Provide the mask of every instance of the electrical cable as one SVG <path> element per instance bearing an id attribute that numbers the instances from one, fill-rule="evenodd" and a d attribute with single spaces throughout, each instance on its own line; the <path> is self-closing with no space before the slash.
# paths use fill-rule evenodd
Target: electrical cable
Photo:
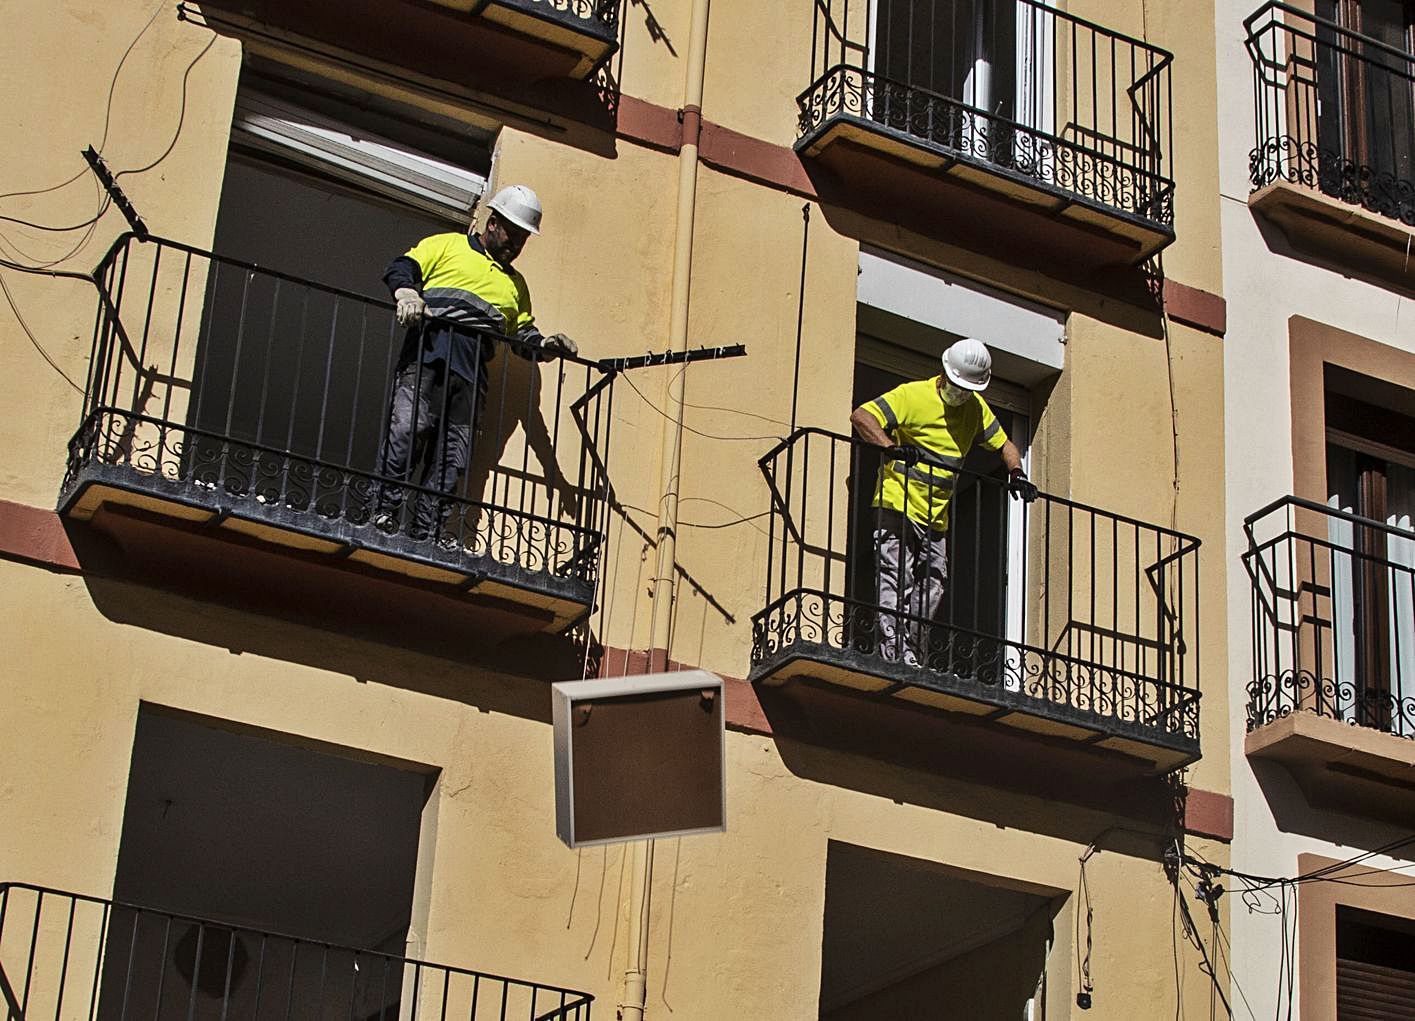
<path id="1" fill-rule="evenodd" d="M 105 145 L 110 130 L 113 101 L 119 76 L 130 54 L 167 4 L 164 0 L 157 5 L 140 30 L 127 46 L 114 71 L 108 87 L 103 132 L 99 143 L 96 149 L 101 153 Z M 86 165 L 71 177 L 57 185 L 29 190 L 21 190 L 0 194 L 0 201 L 11 198 L 45 194 L 59 190 L 78 180 L 89 172 Z"/>
<path id="2" fill-rule="evenodd" d="M 732 436 L 712 434 L 695 428 L 683 423 L 682 428 L 686 431 L 707 439 L 726 441 L 751 441 L 782 440 L 786 437 L 776 435 Z M 637 386 L 627 374 L 621 374 L 625 381 L 636 394 L 654 411 L 659 415 L 670 421 L 677 422 L 670 415 L 652 402 Z"/>
<path id="3" fill-rule="evenodd" d="M 69 233 L 87 228 L 87 232 L 74 247 L 58 258 L 42 261 L 19 248 L 10 237 L 4 237 L 5 242 L 19 254 L 29 259 L 35 268 L 46 268 L 71 259 L 88 244 L 96 230 L 96 226 L 111 206 L 111 196 L 102 193 L 99 209 L 94 216 L 80 223 L 63 227 L 38 223 L 17 217 L 0 215 L 0 220 L 21 226 L 53 233 Z M 182 75 L 178 123 L 172 137 L 160 155 L 143 166 L 118 171 L 114 176 L 115 181 L 125 175 L 144 173 L 161 164 L 176 147 L 185 123 L 190 73 L 216 42 L 217 36 L 214 30 L 205 45 L 188 64 Z M 117 82 L 123 66 L 138 42 L 151 26 L 162 9 L 160 4 L 125 51 L 109 84 L 103 133 L 96 150 L 101 154 L 110 132 L 113 102 Z M 1 194 L 0 199 L 49 192 L 64 187 L 85 175 L 86 168 L 66 181 L 51 188 Z"/>
<path id="4" fill-rule="evenodd" d="M 769 515 L 771 511 L 767 510 L 750 515 L 742 515 L 726 521 L 713 523 L 703 522 L 679 521 L 679 526 L 703 529 L 720 529 L 749 523 Z M 685 497 L 680 499 L 680 504 L 694 501 L 710 503 L 738 513 L 736 509 L 718 501 L 703 497 Z M 645 508 L 615 499 L 615 504 L 622 509 L 636 511 L 643 514 L 652 514 L 653 512 Z"/>
<path id="5" fill-rule="evenodd" d="M 1218 938 L 1217 949 L 1218 956 L 1222 961 L 1229 977 L 1252 1021 L 1257 1021 L 1256 1013 L 1253 1009 L 1239 980 L 1233 971 L 1229 947 L 1229 939 L 1220 925 L 1217 931 Z"/>
<path id="6" fill-rule="evenodd" d="M 0 289 L 3 293 L 11 309 L 31 343 L 49 366 L 72 388 L 82 396 L 84 389 L 73 380 L 45 349 L 40 343 L 24 318 L 4 279 L 0 274 Z"/>
<path id="7" fill-rule="evenodd" d="M 1185 939 L 1199 952 L 1201 958 L 1200 971 L 1209 977 L 1211 985 L 1211 1002 L 1214 991 L 1222 1003 L 1226 1013 L 1231 1019 L 1233 1010 L 1219 981 L 1208 952 L 1199 933 L 1186 899 L 1183 895 L 1180 886 L 1180 877 L 1182 873 L 1176 861 L 1173 871 L 1173 883 L 1177 905 L 1183 922 Z M 1212 917 L 1217 921 L 1216 906 L 1217 896 L 1212 893 L 1206 896 L 1201 891 L 1199 895 L 1209 908 Z"/>
<path id="8" fill-rule="evenodd" d="M 111 206 L 111 197 L 105 196 L 100 205 L 99 211 L 87 223 L 87 229 L 83 237 L 63 255 L 47 260 L 40 260 L 19 248 L 9 236 L 0 234 L 0 239 L 21 256 L 29 259 L 30 263 L 15 263 L 10 267 L 18 270 L 43 271 L 71 259 L 88 244 L 96 231 L 98 224 Z"/>
<path id="9" fill-rule="evenodd" d="M 1172 912 L 1171 922 L 1172 928 L 1172 955 L 1176 993 L 1175 1021 L 1181 1021 L 1183 997 L 1182 973 L 1180 965 L 1178 944 L 1179 940 L 1178 903 L 1180 895 L 1178 886 L 1176 882 L 1173 889 Z"/>
<path id="10" fill-rule="evenodd" d="M 1362 884 L 1349 882 L 1351 878 L 1380 874 L 1403 876 L 1409 875 L 1397 870 L 1415 866 L 1406 865 L 1389 868 L 1374 868 L 1363 871 L 1355 877 L 1331 878 L 1337 873 L 1368 860 L 1374 856 L 1391 852 L 1415 843 L 1415 834 L 1410 834 L 1344 860 L 1294 877 L 1275 877 L 1263 876 L 1213 864 L 1188 852 L 1181 852 L 1178 859 L 1185 865 L 1198 866 L 1243 880 L 1254 885 L 1259 892 L 1266 888 L 1320 881 L 1348 885 L 1383 886 L 1388 884 Z M 1389 884 L 1393 889 L 1405 885 L 1415 885 L 1415 876 L 1411 876 L 1412 884 Z"/>
<path id="11" fill-rule="evenodd" d="M 1078 860 L 1077 909 L 1074 913 L 1076 931 L 1073 940 L 1077 957 L 1077 967 L 1078 1005 L 1083 1009 L 1089 1009 L 1094 988 L 1090 970 L 1093 947 L 1093 910 L 1090 898 L 1086 866 L 1088 861 L 1097 851 L 1098 836 Z M 1082 904 L 1084 909 L 1085 938 L 1083 955 L 1080 934 Z"/>
<path id="12" fill-rule="evenodd" d="M 171 140 L 160 156 L 142 167 L 117 171 L 114 176 L 115 181 L 126 175 L 145 173 L 163 162 L 176 146 L 184 125 L 187 106 L 188 79 L 195 66 L 215 44 L 217 37 L 214 32 L 206 44 L 187 66 L 182 76 L 181 97 L 178 122 Z"/>

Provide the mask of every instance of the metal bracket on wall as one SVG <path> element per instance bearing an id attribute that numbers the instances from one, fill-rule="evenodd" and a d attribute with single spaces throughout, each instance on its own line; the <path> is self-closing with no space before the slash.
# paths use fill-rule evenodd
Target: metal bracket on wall
<path id="1" fill-rule="evenodd" d="M 149 239 L 150 233 L 131 202 L 122 190 L 101 156 L 92 146 L 87 146 L 82 154 L 113 202 L 124 216 L 134 234 L 141 240 L 145 241 Z"/>
<path id="2" fill-rule="evenodd" d="M 679 351 L 649 352 L 643 355 L 618 358 L 601 359 L 599 363 L 600 368 L 607 372 L 617 372 L 631 369 L 746 356 L 747 351 L 743 344 L 714 347 L 701 347 L 693 350 Z"/>

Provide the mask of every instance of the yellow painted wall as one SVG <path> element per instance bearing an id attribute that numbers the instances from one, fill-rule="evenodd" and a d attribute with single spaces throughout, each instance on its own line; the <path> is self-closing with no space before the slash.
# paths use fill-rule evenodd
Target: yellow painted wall
<path id="1" fill-rule="evenodd" d="M 3 214 L 45 225 L 66 226 L 89 221 L 100 208 L 102 192 L 79 152 L 88 145 L 100 146 L 112 172 L 134 171 L 119 180 L 152 231 L 199 245 L 209 243 L 215 220 L 239 60 L 238 44 L 177 20 L 170 8 L 134 3 L 95 6 L 78 0 L 52 4 L 25 1 L 6 3 L 6 22 L 24 29 L 4 33 L 0 41 L 0 89 L 24 100 L 8 103 L 0 117 L 0 178 L 5 192 L 41 192 L 0 198 Z M 52 507 L 62 473 L 65 446 L 79 419 L 79 396 L 34 347 L 11 308 L 0 306 L 0 339 L 7 371 L 0 373 L 0 406 L 12 411 L 0 417 L 0 441 L 7 453 L 0 465 L 0 492 L 9 500 Z M 96 306 L 90 285 L 0 269 L 14 303 L 39 345 L 80 388 L 84 385 Z M 0 220 L 0 259 L 68 271 L 90 272 L 127 223 L 111 206 L 93 230 L 55 234 Z M 181 80 L 188 67 L 185 115 L 182 108 Z"/>
<path id="2" fill-rule="evenodd" d="M 531 977 L 593 991 L 610 1010 L 625 961 L 626 922 L 619 916 L 623 847 L 568 850 L 554 837 L 550 727 L 534 715 L 548 711 L 548 691 L 541 681 L 490 675 L 346 636 L 332 643 L 328 634 L 156 593 L 131 583 L 65 577 L 8 562 L 0 566 L 0 611 L 15 633 L 43 636 L 13 648 L 2 671 L 7 740 L 0 744 L 0 810 L 8 837 L 0 848 L 0 875 L 102 895 L 112 881 L 135 718 L 142 701 L 436 768 L 439 777 L 425 816 L 435 817 L 434 847 L 424 849 L 411 950 L 428 959 Z M 650 1003 L 655 1014 L 698 1019 L 814 1017 L 828 839 L 844 840 L 1055 890 L 1072 890 L 1082 843 L 936 809 L 938 778 L 898 775 L 894 798 L 796 777 L 768 738 L 731 734 L 728 743 L 729 833 L 657 844 Z M 1104 851 L 1087 867 L 1098 920 L 1095 974 L 1104 991 L 1093 1018 L 1134 1018 L 1133 1004 L 1164 1003 L 1173 993 L 1169 961 L 1169 890 L 1158 864 Z M 991 811 L 1026 814 L 1043 828 L 1063 821 L 1099 832 L 1112 820 L 1102 813 L 993 797 Z M 220 634 L 245 634 L 251 646 L 286 649 L 282 657 L 222 647 Z M 837 755 L 834 766 L 846 775 L 875 767 Z M 1204 1002 L 1199 982 L 1190 982 L 1190 1010 Z M 946 799 L 965 804 L 969 795 L 954 782 Z M 1068 968 L 1052 978 L 1065 989 Z"/>

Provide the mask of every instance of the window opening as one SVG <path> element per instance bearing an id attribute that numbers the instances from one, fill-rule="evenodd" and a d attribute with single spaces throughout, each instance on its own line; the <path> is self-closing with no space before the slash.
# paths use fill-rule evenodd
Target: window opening
<path id="1" fill-rule="evenodd" d="M 973 475 L 962 474 L 953 493 L 947 544 L 948 577 L 935 621 L 947 627 L 931 629 L 929 661 L 942 663 L 947 659 L 948 628 L 1003 638 L 1017 646 L 1025 636 L 1025 594 L 1020 585 L 1008 581 L 1023 578 L 1023 534 L 1025 504 L 1008 498 L 1002 486 L 980 485 Z M 941 372 L 938 357 L 862 335 L 858 340 L 851 407 L 858 407 L 905 382 L 933 377 Z M 877 603 L 873 511 L 856 514 L 847 549 L 852 599 L 867 604 Z M 1030 471 L 1028 398 L 1025 388 L 994 377 L 985 396 L 1006 433 L 1020 449 L 1024 469 Z M 850 499 L 864 508 L 870 504 L 879 464 L 878 456 L 857 447 L 852 461 Z M 996 454 L 976 447 L 964 458 L 965 471 L 1002 480 L 1006 474 Z M 1010 662 L 1016 658 L 1015 648 L 1005 650 Z M 1007 675 L 1011 685 L 1014 672 Z"/>
<path id="2" fill-rule="evenodd" d="M 345 291 L 388 300 L 381 274 L 390 261 L 428 235 L 467 229 L 471 204 L 480 193 L 489 163 L 468 169 L 357 127 L 358 110 L 313 92 L 319 111 L 292 105 L 269 79 L 243 80 L 232 125 L 232 148 L 223 182 L 213 247 L 223 258 L 256 264 Z M 233 491 L 247 491 L 288 456 L 377 473 L 387 419 L 387 383 L 403 342 L 403 332 L 382 321 L 370 323 L 367 311 L 332 294 L 283 283 L 274 276 L 240 273 L 228 267 L 214 267 L 205 282 L 206 300 L 196 351 L 188 423 L 198 437 L 184 453 L 193 479 L 216 478 Z M 348 495 L 323 488 L 318 472 L 289 481 L 288 504 L 321 508 L 336 498 L 346 515 Z M 232 440 L 254 447 L 251 454 L 228 455 Z M 353 494 L 360 503 L 373 499 L 372 491 Z"/>
<path id="3" fill-rule="evenodd" d="M 1395 708 L 1415 694 L 1415 492 L 1415 418 L 1333 389 L 1330 378 L 1326 397 L 1328 506 L 1345 514 L 1391 526 L 1385 530 L 1345 517 L 1329 517 L 1328 536 L 1331 551 L 1332 665 L 1338 714 L 1347 721 L 1415 737 L 1415 721 Z"/>
<path id="4" fill-rule="evenodd" d="M 1337 1021 L 1367 1021 L 1371 1019 L 1415 1019 L 1415 937 L 1415 920 L 1338 905 L 1336 909 L 1336 945 Z"/>
<path id="5" fill-rule="evenodd" d="M 1014 140 L 1008 121 L 1051 134 L 1055 130 L 1053 71 L 1056 47 L 1054 18 L 1045 9 L 1050 3 L 1029 4 L 991 0 L 934 0 L 926 5 L 909 0 L 872 0 L 869 17 L 870 69 L 878 76 L 873 103 L 876 120 L 902 131 L 956 148 L 1004 166 L 1012 161 Z M 923 89 L 953 102 L 940 108 L 906 89 Z M 1034 144 L 1017 157 L 1040 158 Z M 893 82 L 906 87 L 905 91 L 890 87 Z"/>
<path id="6" fill-rule="evenodd" d="M 1065 968 L 1050 969 L 1057 916 L 1064 899 L 1022 890 L 938 863 L 831 840 L 828 846 L 822 943 L 819 1017 L 824 1021 L 855 1021 L 870 1018 L 958 1017 L 978 1021 L 1042 1021 L 1047 998 L 1062 999 L 1047 986 L 1065 985 Z"/>
<path id="7" fill-rule="evenodd" d="M 1347 197 L 1357 189 L 1375 186 L 1367 178 L 1386 179 L 1386 189 L 1415 176 L 1415 99 L 1409 54 L 1415 47 L 1415 4 L 1408 0 L 1317 0 L 1316 14 L 1357 35 L 1343 34 L 1319 23 L 1317 29 L 1318 125 L 1321 188 L 1327 193 Z"/>
<path id="8" fill-rule="evenodd" d="M 223 1017 L 318 1017 L 341 1011 L 359 1019 L 400 1010 L 403 976 L 401 968 L 359 967 L 352 953 L 320 949 L 324 943 L 400 956 L 406 953 L 424 804 L 431 786 L 429 773 L 313 750 L 281 735 L 223 730 L 220 722 L 145 706 L 139 712 L 125 803 L 113 898 L 101 984 L 99 1018 L 216 1019 Z M 212 920 L 225 925 L 197 925 L 180 916 Z"/>

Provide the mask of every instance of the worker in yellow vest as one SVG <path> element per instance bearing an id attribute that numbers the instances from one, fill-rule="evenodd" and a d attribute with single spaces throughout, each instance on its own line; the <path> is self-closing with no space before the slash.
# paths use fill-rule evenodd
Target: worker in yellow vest
<path id="1" fill-rule="evenodd" d="M 489 213 L 482 233 L 448 233 L 429 236 L 390 264 L 383 277 L 396 302 L 396 321 L 409 329 L 398 364 L 380 470 L 382 478 L 405 481 L 450 495 L 467 463 L 487 391 L 486 364 L 495 354 L 497 335 L 516 339 L 515 352 L 538 360 L 546 355 L 576 356 L 577 345 L 561 333 L 544 338 L 534 323 L 528 285 L 512 265 L 530 235 L 540 234 L 542 206 L 532 189 L 520 184 L 502 188 L 488 203 Z M 453 538 L 433 532 L 451 507 L 448 500 L 419 498 L 407 534 L 415 540 L 434 539 L 449 547 Z M 374 525 L 391 533 L 400 527 L 397 510 L 403 499 L 401 487 L 381 486 Z M 417 470 L 428 453 L 426 472 Z"/>
<path id="2" fill-rule="evenodd" d="M 998 453 L 1009 474 L 1008 491 L 1030 503 L 1038 494 L 1021 465 L 1021 456 L 982 395 L 991 378 L 991 354 L 982 342 L 968 337 L 951 345 L 942 356 L 943 373 L 929 379 L 907 382 L 854 410 L 851 419 L 854 434 L 885 452 L 874 491 L 878 652 L 885 659 L 919 667 L 926 657 L 928 626 L 940 604 L 947 578 L 947 539 L 950 504 L 966 454 L 976 444 Z"/>

